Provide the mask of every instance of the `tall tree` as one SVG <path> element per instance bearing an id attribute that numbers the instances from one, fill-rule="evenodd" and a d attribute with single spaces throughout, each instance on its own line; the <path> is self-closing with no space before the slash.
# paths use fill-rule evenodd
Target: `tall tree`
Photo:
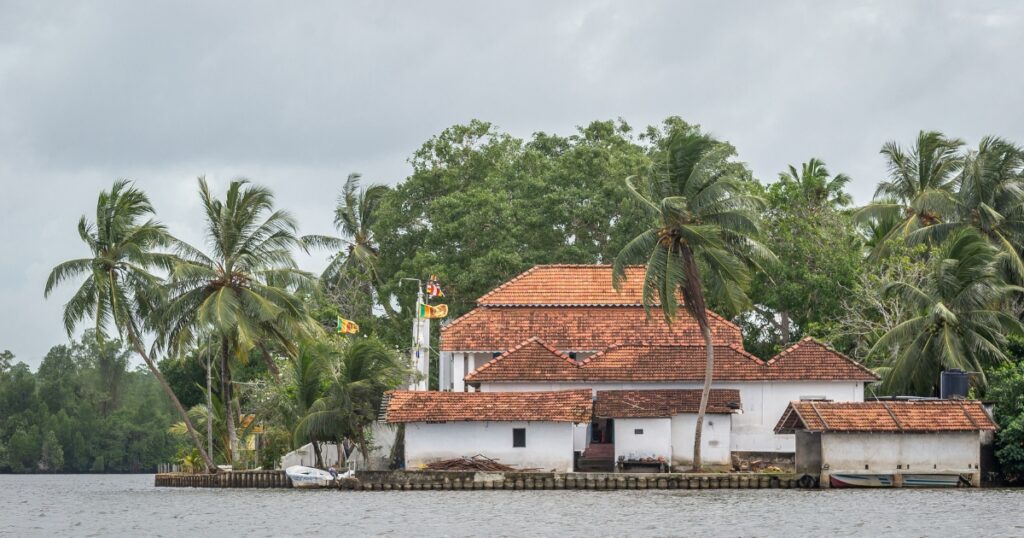
<path id="1" fill-rule="evenodd" d="M 890 177 L 878 185 L 875 194 L 875 201 L 860 209 L 856 215 L 860 222 L 881 222 L 896 220 L 900 225 L 892 227 L 880 245 L 884 245 L 886 240 L 900 236 L 905 236 L 918 229 L 941 222 L 950 216 L 955 210 L 954 190 L 956 174 L 963 168 L 963 158 L 959 149 L 965 144 L 962 140 L 948 137 L 937 131 L 921 131 L 913 147 L 906 149 L 891 141 L 885 144 L 880 153 L 886 158 Z"/>
<path id="2" fill-rule="evenodd" d="M 161 373 L 144 342 L 145 333 L 154 327 L 158 310 L 162 305 L 161 278 L 150 271 L 169 271 L 178 259 L 174 256 L 159 250 L 175 243 L 164 226 L 152 218 L 155 212 L 147 196 L 128 181 L 118 179 L 109 191 L 102 191 L 98 197 L 95 221 L 90 223 L 84 215 L 78 223 L 78 234 L 90 251 L 90 257 L 74 259 L 61 263 L 52 270 L 45 285 L 44 296 L 48 297 L 57 286 L 66 281 L 85 275 L 79 288 L 64 307 L 64 325 L 69 337 L 78 325 L 88 319 L 93 320 L 97 339 L 102 342 L 106 337 L 108 328 L 113 325 L 141 357 L 179 413 L 208 470 L 215 468 L 185 410 Z"/>
<path id="3" fill-rule="evenodd" d="M 928 261 L 923 280 L 920 285 L 897 281 L 886 285 L 886 293 L 899 299 L 912 310 L 909 318 L 891 329 L 876 342 L 870 355 L 892 349 L 897 350 L 885 366 L 878 369 L 883 376 L 883 388 L 892 393 L 910 392 L 921 395 L 934 395 L 942 369 L 957 368 L 976 373 L 981 385 L 985 384 L 984 367 L 1006 360 L 1007 334 L 1020 334 L 1024 329 L 1019 321 L 1000 307 L 1009 294 L 1020 292 L 1021 288 L 1005 284 L 999 273 L 997 251 L 974 230 L 964 229 L 954 233 L 932 253 Z"/>
<path id="4" fill-rule="evenodd" d="M 352 338 L 342 342 L 329 354 L 326 374 L 327 382 L 322 396 L 316 400 L 296 427 L 295 435 L 297 439 L 304 437 L 314 439 L 339 441 L 346 438 L 355 443 L 362 453 L 365 462 L 369 459 L 371 438 L 368 430 L 377 417 L 385 391 L 397 388 L 407 381 L 412 373 L 400 355 L 376 339 Z"/>
<path id="5" fill-rule="evenodd" d="M 375 293 L 386 312 L 392 313 L 390 299 L 380 295 L 381 277 L 379 267 L 379 250 L 374 237 L 373 229 L 378 219 L 378 212 L 382 199 L 388 191 L 386 187 L 374 184 L 360 189 L 360 175 L 353 173 L 348 176 L 338 199 L 334 214 L 334 225 L 340 233 L 341 237 L 317 236 L 307 236 L 302 239 L 311 245 L 336 250 L 320 278 L 322 285 L 338 302 L 346 316 L 371 316 Z"/>
<path id="6" fill-rule="evenodd" d="M 981 140 L 977 149 L 966 154 L 962 169 L 956 180 L 955 212 L 943 222 L 937 222 L 913 232 L 909 237 L 914 241 L 940 242 L 955 231 L 964 228 L 974 228 L 997 249 L 1000 266 L 1008 280 L 1017 284 L 1024 284 L 1024 261 L 1021 256 L 1020 250 L 1024 241 L 1024 149 L 998 137 L 986 137 Z"/>
<path id="7" fill-rule="evenodd" d="M 844 187 L 850 180 L 843 174 L 831 175 L 821 160 L 812 159 L 798 167 L 792 166 L 766 189 L 767 206 L 761 218 L 762 241 L 781 261 L 771 274 L 760 273 L 755 276 L 750 294 L 757 299 L 752 313 L 740 319 L 749 351 L 769 356 L 808 331 L 814 330 L 840 312 L 842 301 L 863 269 L 861 238 L 849 215 L 842 208 L 852 200 Z"/>
<path id="8" fill-rule="evenodd" d="M 651 170 L 642 178 L 632 177 L 625 180 L 628 190 L 651 218 L 651 226 L 628 243 L 614 260 L 613 285 L 620 287 L 627 264 L 647 260 L 642 302 L 648 310 L 654 305 L 660 305 L 664 316 L 670 322 L 676 317 L 680 298 L 687 313 L 696 319 L 704 339 L 706 350 L 705 378 L 696 423 L 693 465 L 696 471 L 702 467 L 701 451 L 702 427 L 713 379 L 714 345 L 706 308 L 706 292 L 719 304 L 736 311 L 750 303 L 745 290 L 751 279 L 751 268 L 774 259 L 773 254 L 753 238 L 758 235 L 757 211 L 763 204 L 762 199 L 749 194 L 743 183 L 750 175 L 742 164 L 734 161 L 735 149 L 681 122 L 673 125 Z"/>
<path id="9" fill-rule="evenodd" d="M 816 158 L 802 164 L 799 171 L 792 165 L 788 166 L 788 171 L 779 174 L 779 181 L 770 187 L 780 191 L 794 190 L 806 205 L 805 208 L 811 211 L 819 211 L 824 208 L 836 209 L 848 206 L 852 201 L 852 197 L 845 189 L 851 179 L 844 174 L 831 175 L 824 162 Z"/>
<path id="10" fill-rule="evenodd" d="M 231 457 L 236 457 L 238 439 L 235 421 L 235 404 L 230 359 L 245 363 L 254 348 L 270 342 L 291 354 L 295 353 L 294 339 L 313 335 L 321 331 L 317 323 L 308 316 L 302 300 L 294 293 L 298 290 L 311 291 L 315 286 L 315 277 L 296 268 L 293 251 L 306 247 L 298 235 L 295 220 L 287 212 L 274 209 L 272 192 L 242 179 L 230 182 L 224 200 L 215 199 L 204 178 L 199 178 L 199 194 L 205 214 L 208 255 L 191 246 L 181 245 L 182 261 L 174 265 L 169 286 L 169 299 L 161 324 L 161 342 L 178 354 L 197 343 L 196 335 L 205 330 L 213 331 L 220 343 L 220 395 L 226 409 L 225 419 Z M 272 371 L 276 369 L 268 352 L 260 353 Z"/>

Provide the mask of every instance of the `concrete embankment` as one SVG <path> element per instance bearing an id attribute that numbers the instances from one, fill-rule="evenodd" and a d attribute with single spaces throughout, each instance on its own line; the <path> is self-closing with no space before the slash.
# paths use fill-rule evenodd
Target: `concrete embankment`
<path id="1" fill-rule="evenodd" d="M 632 489 L 757 489 L 780 488 L 817 488 L 817 478 L 803 474 L 711 473 L 702 474 L 680 473 L 651 474 L 647 473 L 582 473 L 504 472 L 418 471 L 361 471 L 353 478 L 338 480 L 333 487 L 345 490 L 387 491 L 440 490 L 553 490 L 576 489 L 599 490 Z M 165 487 L 185 487 L 284 488 L 292 486 L 284 471 L 234 471 L 213 475 L 157 474 L 154 485 Z"/>

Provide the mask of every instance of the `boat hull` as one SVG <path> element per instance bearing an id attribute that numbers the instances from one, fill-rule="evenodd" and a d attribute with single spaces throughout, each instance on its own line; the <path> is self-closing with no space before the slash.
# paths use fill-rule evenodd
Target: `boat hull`
<path id="1" fill-rule="evenodd" d="M 322 488 L 327 487 L 333 483 L 333 477 L 326 471 L 314 468 L 301 466 L 292 466 L 285 470 L 286 474 L 292 482 L 292 486 L 296 488 Z"/>
<path id="2" fill-rule="evenodd" d="M 833 488 L 872 488 L 893 487 L 894 481 L 892 475 L 874 474 L 843 474 L 833 474 L 829 476 L 829 485 Z"/>
<path id="3" fill-rule="evenodd" d="M 903 480 L 904 487 L 956 487 L 960 485 L 962 481 L 960 474 L 906 474 L 902 476 Z"/>

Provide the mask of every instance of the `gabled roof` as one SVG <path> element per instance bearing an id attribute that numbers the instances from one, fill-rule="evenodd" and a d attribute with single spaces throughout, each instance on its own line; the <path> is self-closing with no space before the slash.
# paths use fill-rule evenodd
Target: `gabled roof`
<path id="1" fill-rule="evenodd" d="M 663 389 L 661 390 L 629 390 L 597 391 L 594 413 L 595 417 L 604 418 L 662 418 L 687 413 L 698 413 L 702 390 L 683 390 Z M 712 414 L 728 414 L 736 412 L 740 407 L 740 395 L 737 389 L 712 389 L 710 393 L 706 412 Z"/>
<path id="2" fill-rule="evenodd" d="M 645 271 L 644 266 L 631 266 L 626 269 L 626 278 L 622 283 L 622 290 L 616 291 L 612 285 L 612 265 L 584 265 L 559 264 L 555 265 L 538 265 L 502 284 L 477 300 L 479 306 L 512 306 L 545 305 L 568 306 L 623 305 L 642 305 L 642 293 Z"/>
<path id="3" fill-rule="evenodd" d="M 979 401 L 949 400 L 929 400 L 925 401 L 889 401 L 843 402 L 808 401 L 791 402 L 775 428 L 775 433 L 792 433 L 797 430 L 816 432 L 879 433 L 920 433 L 993 430 L 997 427 Z"/>
<path id="4" fill-rule="evenodd" d="M 508 350 L 531 337 L 539 337 L 558 350 L 597 351 L 617 342 L 647 342 L 655 344 L 698 345 L 703 343 L 698 323 L 682 308 L 672 324 L 667 324 L 660 312 L 653 312 L 649 319 L 643 307 L 638 306 L 622 307 L 597 306 L 575 307 L 526 306 L 513 308 L 493 307 L 476 308 L 441 329 L 440 351 L 489 351 L 494 352 Z M 713 341 L 726 345 L 743 343 L 739 327 L 710 312 Z"/>
<path id="5" fill-rule="evenodd" d="M 853 379 L 870 382 L 881 380 L 879 376 L 857 361 L 810 337 L 806 337 L 768 360 L 766 364 L 771 367 L 781 376 L 794 379 L 825 380 L 838 378 L 843 379 Z"/>
<path id="6" fill-rule="evenodd" d="M 390 391 L 386 419 L 390 423 L 461 421 L 546 421 L 583 423 L 591 420 L 593 406 L 591 390 L 583 390 L 536 392 L 449 392 L 427 391 Z"/>
<path id="7" fill-rule="evenodd" d="M 465 376 L 466 383 L 531 381 L 538 382 L 698 382 L 703 380 L 706 361 L 705 347 L 698 345 L 618 344 L 580 361 L 575 361 L 558 352 L 554 346 L 541 339 L 531 338 Z M 743 350 L 740 345 L 715 346 L 715 365 L 713 376 L 716 381 L 794 381 L 813 380 L 836 381 L 875 381 L 877 376 L 840 354 L 822 352 L 793 354 L 766 362 Z"/>

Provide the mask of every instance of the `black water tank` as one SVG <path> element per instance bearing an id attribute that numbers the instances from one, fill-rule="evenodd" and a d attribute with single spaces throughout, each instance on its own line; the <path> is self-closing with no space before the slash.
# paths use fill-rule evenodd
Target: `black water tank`
<path id="1" fill-rule="evenodd" d="M 969 387 L 969 373 L 963 371 L 959 369 L 950 369 L 942 372 L 940 382 L 940 396 L 942 399 L 961 398 L 967 398 Z"/>

